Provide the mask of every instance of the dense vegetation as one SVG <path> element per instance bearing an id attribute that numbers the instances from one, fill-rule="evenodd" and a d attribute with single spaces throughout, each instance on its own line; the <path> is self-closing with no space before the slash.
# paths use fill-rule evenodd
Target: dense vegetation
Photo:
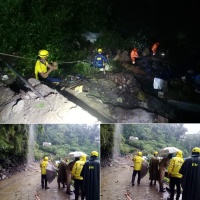
<path id="1" fill-rule="evenodd" d="M 0 167 L 6 168 L 10 166 L 14 166 L 17 163 L 22 163 L 26 161 L 26 158 L 28 150 L 28 135 L 29 129 L 28 125 L 14 124 L 12 125 L 0 125 Z"/>
<path id="2" fill-rule="evenodd" d="M 42 158 L 46 155 L 51 157 L 52 159 L 57 160 L 66 157 L 69 152 L 74 151 L 82 151 L 89 155 L 90 155 L 91 151 L 95 150 L 99 152 L 100 145 L 99 140 L 99 126 L 98 124 L 94 125 L 89 125 L 83 124 L 79 125 L 69 124 L 62 124 L 64 125 L 58 124 L 49 124 L 47 125 L 37 125 L 36 132 L 36 136 L 35 140 L 36 144 L 35 153 L 35 159 L 38 160 Z M 43 142 L 47 142 L 51 143 L 51 146 L 43 146 Z"/>
<path id="3" fill-rule="evenodd" d="M 49 156 L 52 160 L 61 159 L 67 156 L 68 153 L 72 151 L 82 151 L 89 155 L 90 155 L 91 151 L 95 150 L 99 152 L 100 145 L 99 136 L 99 125 L 89 125 L 83 124 L 79 125 L 67 124 L 69 125 L 64 124 L 54 125 L 55 124 L 43 125 L 28 125 L 14 124 L 12 125 L 0 125 L 0 169 L 3 168 L 13 167 L 21 164 L 26 163 L 28 156 L 29 151 L 34 151 L 35 156 L 34 160 L 40 160 L 45 156 Z M 35 134 L 35 139 L 31 143 L 29 139 L 30 126 L 34 126 Z M 47 142 L 51 143 L 51 146 L 43 146 L 43 142 Z M 31 145 L 32 149 L 27 147 Z"/>
<path id="4" fill-rule="evenodd" d="M 150 47 L 154 41 L 160 40 L 165 49 L 172 47 L 170 51 L 177 56 L 181 56 L 180 60 L 189 59 L 187 54 L 195 54 L 198 44 L 198 31 L 195 30 L 196 26 L 191 24 L 198 23 L 197 17 L 198 11 L 196 3 L 191 1 L 190 4 L 185 0 L 181 2 L 181 7 L 178 2 L 152 0 L 134 1 L 98 0 L 94 1 L 90 0 L 53 0 L 49 1 L 45 0 L 8 0 L 1 2 L 0 9 L 1 16 L 0 25 L 0 36 L 2 39 L 0 46 L 2 53 L 12 54 L 30 59 L 10 59 L 15 64 L 15 68 L 24 76 L 33 76 L 33 69 L 39 49 L 46 49 L 50 51 L 50 55 L 49 60 L 60 61 L 65 61 L 65 62 L 82 60 L 87 58 L 88 50 L 92 48 L 99 47 L 114 49 L 120 49 L 124 48 L 129 50 L 135 46 L 140 49 L 144 47 Z M 82 35 L 89 31 L 99 33 L 100 36 L 93 46 Z M 60 74 L 73 72 L 74 64 L 64 64 L 60 62 L 60 70 L 56 72 Z M 193 51 L 185 51 L 185 48 L 191 47 L 192 44 Z M 89 67 L 84 65 L 81 67 Z M 177 10 L 179 11 L 177 16 Z"/>
<path id="5" fill-rule="evenodd" d="M 120 147 L 120 151 L 121 155 L 125 155 L 130 153 L 134 153 L 138 150 L 142 151 L 144 155 L 148 156 L 152 155 L 154 151 L 158 151 L 163 148 L 169 146 L 174 146 L 182 150 L 185 157 L 189 156 L 192 148 L 196 146 L 200 146 L 200 139 L 199 134 L 189 135 L 183 140 L 179 137 L 184 135 L 188 130 L 181 124 L 122 124 L 122 129 Z M 101 154 L 103 158 L 107 157 L 112 155 L 112 149 L 114 145 L 114 130 L 113 125 L 107 125 L 103 124 L 101 127 Z M 138 137 L 138 140 L 130 140 L 130 136 Z M 104 138 L 108 138 L 105 141 Z"/>

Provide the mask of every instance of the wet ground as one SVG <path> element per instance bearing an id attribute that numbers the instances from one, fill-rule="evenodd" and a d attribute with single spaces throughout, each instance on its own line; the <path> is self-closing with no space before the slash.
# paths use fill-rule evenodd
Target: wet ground
<path id="1" fill-rule="evenodd" d="M 102 167 L 101 170 L 101 200 L 126 200 L 126 198 L 124 194 L 128 192 L 133 200 L 166 200 L 168 196 L 169 198 L 169 193 L 167 192 L 162 193 L 158 192 L 159 188 L 158 183 L 154 186 L 150 186 L 149 183 L 149 178 L 148 174 L 142 179 L 140 185 L 135 184 L 132 188 L 131 181 L 133 169 L 132 166 L 131 168 L 132 163 L 131 159 L 129 157 L 125 157 L 123 158 L 118 158 L 114 160 L 110 164 L 110 166 Z M 166 185 L 163 186 L 166 187 Z M 137 181 L 137 176 L 136 179 Z"/>
<path id="2" fill-rule="evenodd" d="M 41 188 L 40 180 L 41 175 L 40 172 L 39 163 L 32 163 L 28 166 L 27 171 L 25 171 L 21 172 L 4 180 L 0 181 L 0 199 L 3 200 L 36 200 L 35 195 L 38 194 L 39 199 L 42 200 L 70 200 L 74 199 L 74 195 L 68 195 L 65 193 L 65 189 L 61 188 L 62 189 L 58 189 L 58 187 L 56 179 L 54 179 L 54 181 L 48 185 L 51 188 L 47 190 Z"/>

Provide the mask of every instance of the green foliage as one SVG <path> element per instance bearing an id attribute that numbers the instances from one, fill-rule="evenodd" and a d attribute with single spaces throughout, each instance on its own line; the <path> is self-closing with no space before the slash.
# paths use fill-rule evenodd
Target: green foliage
<path id="1" fill-rule="evenodd" d="M 28 149 L 27 150 L 28 144 L 28 127 L 27 125 L 15 124 L 11 125 L 0 125 L 0 163 L 6 163 L 8 159 L 9 160 L 15 162 L 21 162 L 26 160 L 26 156 Z"/>
<path id="2" fill-rule="evenodd" d="M 91 151 L 95 150 L 99 152 L 100 145 L 98 141 L 99 135 L 99 125 L 91 125 L 82 124 L 78 125 L 68 124 L 67 125 L 63 124 L 49 124 L 47 125 L 37 125 L 36 138 L 36 143 L 38 144 L 38 148 L 36 148 L 35 153 L 35 158 L 40 159 L 46 154 L 51 155 L 52 159 L 56 159 L 66 157 L 69 152 L 74 151 L 82 151 L 89 155 L 90 155 Z M 52 146 L 43 146 L 43 142 L 50 142 Z"/>
<path id="3" fill-rule="evenodd" d="M 112 149 L 114 145 L 114 125 L 110 124 L 101 124 L 100 132 L 101 148 L 101 154 L 102 158 L 107 157 L 112 155 Z"/>
<path id="4" fill-rule="evenodd" d="M 71 68 L 70 72 L 72 73 L 70 74 L 76 74 L 87 75 L 93 72 L 94 72 L 93 68 L 91 67 L 89 63 L 80 62 L 82 63 L 78 63 L 72 67 Z"/>
<path id="5" fill-rule="evenodd" d="M 163 148 L 169 146 L 175 146 L 183 151 L 183 156 L 186 157 L 190 155 L 191 149 L 195 146 L 200 146 L 200 140 L 199 134 L 191 135 L 187 136 L 185 141 L 180 140 L 180 136 L 185 134 L 188 130 L 181 124 L 123 124 L 122 138 L 120 146 L 120 151 L 122 155 L 130 153 L 134 153 L 139 150 L 143 152 L 143 155 L 149 156 L 153 155 L 153 151 L 158 151 Z M 106 156 L 112 154 L 113 143 L 109 142 L 109 136 L 110 131 L 106 131 L 106 128 L 108 125 L 101 125 L 102 130 L 101 131 L 101 142 L 102 140 L 101 148 L 102 154 Z M 134 139 L 130 140 L 130 136 L 138 137 L 138 140 Z"/>

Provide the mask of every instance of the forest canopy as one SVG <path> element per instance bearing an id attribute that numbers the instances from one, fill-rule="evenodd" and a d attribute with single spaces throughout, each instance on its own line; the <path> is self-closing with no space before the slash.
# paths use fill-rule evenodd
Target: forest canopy
<path id="1" fill-rule="evenodd" d="M 174 146 L 182 150 L 185 158 L 191 154 L 191 149 L 197 146 L 198 148 L 200 145 L 200 136 L 199 138 L 200 133 L 196 134 L 184 134 L 187 132 L 187 128 L 184 127 L 183 124 L 120 124 L 122 132 L 120 133 L 121 137 L 120 144 L 120 155 L 134 154 L 138 151 L 142 151 L 144 155 L 149 156 L 153 155 L 153 151 L 158 151 L 163 148 L 169 146 Z M 101 127 L 101 140 L 106 137 L 108 138 L 106 142 L 102 142 L 101 151 L 102 158 L 114 155 L 113 152 L 115 133 L 115 127 L 112 125 L 105 125 L 104 123 Z M 134 139 L 130 139 L 131 136 Z"/>

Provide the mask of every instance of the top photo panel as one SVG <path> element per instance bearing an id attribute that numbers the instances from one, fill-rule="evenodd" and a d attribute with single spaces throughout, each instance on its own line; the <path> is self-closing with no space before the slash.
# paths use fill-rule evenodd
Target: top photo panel
<path id="1" fill-rule="evenodd" d="M 199 55 L 200 33 L 199 27 L 200 23 L 200 2 L 193 0 L 182 0 L 181 2 L 169 0 L 146 0 L 129 2 L 112 0 L 102 2 L 101 0 L 83 0 L 76 3 L 72 0 L 30 1 L 15 0 L 15 2 L 5 1 L 1 4 L 0 11 L 1 15 L 0 28 L 1 43 L 0 48 L 0 124 L 75 123 L 193 123 L 199 123 L 200 105 L 200 59 Z"/>

